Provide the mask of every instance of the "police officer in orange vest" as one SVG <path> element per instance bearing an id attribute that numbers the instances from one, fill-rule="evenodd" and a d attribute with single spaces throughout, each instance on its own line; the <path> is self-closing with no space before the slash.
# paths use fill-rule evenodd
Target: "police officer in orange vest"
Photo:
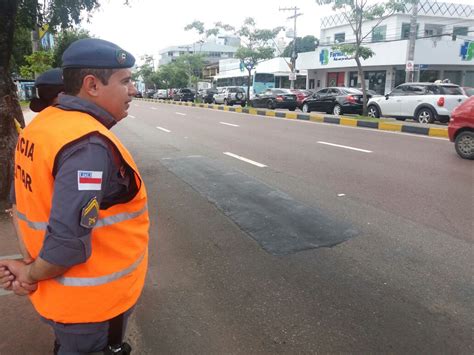
<path id="1" fill-rule="evenodd" d="M 0 282 L 3 288 L 12 290 L 19 295 L 28 294 L 33 305 L 43 320 L 52 326 L 56 339 L 54 352 L 58 354 L 84 354 L 97 352 L 127 354 L 131 349 L 122 339 L 128 316 L 141 294 L 147 269 L 149 221 L 145 186 L 133 158 L 120 141 L 109 129 L 126 116 L 130 102 L 136 91 L 131 79 L 131 68 L 136 61 L 131 54 L 112 43 L 98 39 L 82 39 L 71 44 L 63 54 L 64 94 L 60 95 L 57 104 L 41 111 L 19 136 L 15 157 L 15 193 L 19 228 L 26 248 L 34 261 L 29 264 L 16 260 L 0 260 Z"/>

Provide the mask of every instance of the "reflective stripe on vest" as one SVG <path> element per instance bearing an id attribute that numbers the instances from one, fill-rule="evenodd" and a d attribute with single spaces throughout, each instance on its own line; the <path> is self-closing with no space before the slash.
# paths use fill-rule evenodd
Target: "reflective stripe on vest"
<path id="1" fill-rule="evenodd" d="M 141 210 L 134 212 L 129 212 L 121 213 L 100 219 L 97 222 L 94 228 L 108 226 L 128 220 L 135 218 L 141 215 L 148 210 L 146 205 Z M 18 220 L 19 219 L 27 223 L 30 228 L 34 230 L 47 230 L 48 222 L 35 222 L 28 220 L 24 214 L 17 211 Z"/>
<path id="2" fill-rule="evenodd" d="M 66 277 L 62 276 L 54 278 L 56 281 L 65 286 L 97 286 L 112 282 L 130 273 L 135 270 L 143 259 L 144 255 L 143 253 L 134 263 L 125 269 L 108 275 L 97 277 Z"/>

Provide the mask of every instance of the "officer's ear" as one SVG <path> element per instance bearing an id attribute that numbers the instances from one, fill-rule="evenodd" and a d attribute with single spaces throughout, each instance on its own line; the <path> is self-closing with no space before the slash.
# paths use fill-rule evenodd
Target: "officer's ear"
<path id="1" fill-rule="evenodd" d="M 98 96 L 99 92 L 98 88 L 99 88 L 101 83 L 99 79 L 93 75 L 90 74 L 85 76 L 83 80 L 82 89 L 89 95 L 94 97 Z"/>

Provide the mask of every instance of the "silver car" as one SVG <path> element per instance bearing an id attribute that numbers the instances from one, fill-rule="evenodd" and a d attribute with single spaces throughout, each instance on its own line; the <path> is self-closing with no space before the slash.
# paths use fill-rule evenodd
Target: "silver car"
<path id="1" fill-rule="evenodd" d="M 245 89 L 241 87 L 225 87 L 218 90 L 217 94 L 214 95 L 213 100 L 214 104 L 222 104 L 231 106 L 235 104 L 239 104 L 244 107 L 246 103 L 246 98 Z"/>

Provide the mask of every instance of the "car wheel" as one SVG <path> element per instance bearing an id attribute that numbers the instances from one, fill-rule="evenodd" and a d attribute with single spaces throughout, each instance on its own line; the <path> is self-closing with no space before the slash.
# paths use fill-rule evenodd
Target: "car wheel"
<path id="1" fill-rule="evenodd" d="M 423 108 L 419 110 L 416 116 L 416 120 L 420 123 L 425 123 L 423 124 L 432 123 L 434 120 L 434 115 L 432 110 L 428 108 Z"/>
<path id="2" fill-rule="evenodd" d="M 245 107 L 246 105 L 246 103 L 245 102 L 241 102 L 241 107 Z"/>
<path id="3" fill-rule="evenodd" d="M 368 116 L 374 118 L 380 118 L 380 113 L 378 107 L 374 105 L 370 105 L 368 108 Z"/>
<path id="4" fill-rule="evenodd" d="M 341 115 L 342 111 L 342 107 L 338 104 L 336 104 L 333 109 L 332 113 L 337 116 Z"/>
<path id="5" fill-rule="evenodd" d="M 295 111 L 296 109 L 296 107 L 291 107 L 290 106 L 289 111 Z"/>
<path id="6" fill-rule="evenodd" d="M 308 104 L 306 103 L 305 103 L 302 108 L 302 112 L 306 113 L 310 113 L 310 109 Z"/>
<path id="7" fill-rule="evenodd" d="M 274 103 L 272 102 L 274 101 L 269 101 L 267 104 L 267 108 L 271 110 L 273 110 L 275 107 Z"/>
<path id="8" fill-rule="evenodd" d="M 470 131 L 465 131 L 458 134 L 455 140 L 455 147 L 456 151 L 461 158 L 465 159 L 474 160 L 474 132 Z"/>

